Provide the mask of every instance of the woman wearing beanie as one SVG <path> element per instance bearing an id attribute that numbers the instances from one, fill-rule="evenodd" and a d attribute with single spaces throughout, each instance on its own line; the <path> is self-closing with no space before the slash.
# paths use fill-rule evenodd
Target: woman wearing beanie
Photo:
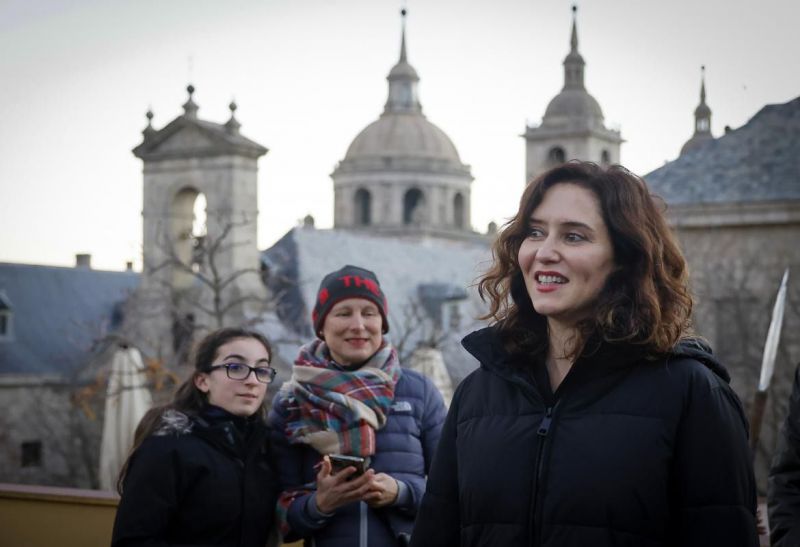
<path id="1" fill-rule="evenodd" d="M 318 338 L 302 347 L 293 367 L 292 377 L 277 394 L 270 415 L 277 465 L 283 491 L 277 505 L 284 541 L 304 539 L 306 545 L 343 547 L 358 546 L 382 547 L 406 544 L 409 539 L 446 412 L 441 394 L 426 376 L 400 366 L 396 350 L 383 338 L 389 329 L 386 298 L 373 271 L 349 265 L 324 277 L 320 286 L 311 320 Z"/>

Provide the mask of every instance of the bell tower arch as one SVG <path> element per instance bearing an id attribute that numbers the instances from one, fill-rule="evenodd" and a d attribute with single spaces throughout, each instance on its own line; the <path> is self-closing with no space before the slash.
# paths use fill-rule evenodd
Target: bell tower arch
<path id="1" fill-rule="evenodd" d="M 230 103 L 231 118 L 223 125 L 198 119 L 193 86 L 187 86 L 189 96 L 183 107 L 184 113 L 159 130 L 152 127 L 153 112 L 147 112 L 148 124 L 144 131 L 142 143 L 133 150 L 134 155 L 143 161 L 143 273 L 141 293 L 154 315 L 154 325 L 163 332 L 185 331 L 186 323 L 211 328 L 227 324 L 240 324 L 249 298 L 263 296 L 264 288 L 258 275 L 259 256 L 257 245 L 257 161 L 268 149 L 241 135 L 239 122 L 235 119 L 236 103 Z M 153 329 L 150 337 L 157 340 L 159 333 Z"/>

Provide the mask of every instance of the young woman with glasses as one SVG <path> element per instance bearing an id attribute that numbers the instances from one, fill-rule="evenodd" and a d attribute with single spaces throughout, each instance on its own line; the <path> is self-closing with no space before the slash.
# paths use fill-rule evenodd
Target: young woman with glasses
<path id="1" fill-rule="evenodd" d="M 120 474 L 118 489 L 122 496 L 115 520 L 112 547 L 142 545 L 235 545 L 243 547 L 264 547 L 270 531 L 278 492 L 270 461 L 264 402 L 267 388 L 276 375 L 270 364 L 272 353 L 270 344 L 261 333 L 235 328 L 226 328 L 209 333 L 196 347 L 193 375 L 179 387 L 172 402 L 149 411 L 138 426 L 132 451 Z"/>

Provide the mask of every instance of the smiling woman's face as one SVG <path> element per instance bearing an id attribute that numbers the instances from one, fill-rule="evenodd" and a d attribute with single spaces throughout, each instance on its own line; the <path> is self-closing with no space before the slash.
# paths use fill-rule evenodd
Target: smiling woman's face
<path id="1" fill-rule="evenodd" d="M 367 360 L 380 348 L 382 341 L 382 317 L 376 304 L 369 300 L 361 298 L 348 298 L 335 304 L 325 318 L 321 334 L 327 345 L 333 359 L 340 365 L 347 366 L 362 364 Z"/>
<path id="2" fill-rule="evenodd" d="M 224 368 L 218 368 L 208 372 L 202 372 L 195 377 L 195 384 L 199 390 L 207 394 L 209 403 L 224 409 L 232 414 L 245 417 L 253 415 L 262 404 L 267 388 L 267 384 L 257 381 L 255 373 L 251 372 L 245 380 L 234 380 L 229 378 Z M 253 338 L 236 338 L 219 347 L 212 366 L 236 363 L 256 367 L 268 367 L 270 356 L 265 347 L 257 340 Z"/>
<path id="3" fill-rule="evenodd" d="M 589 190 L 573 183 L 559 183 L 546 192 L 542 201 L 531 215 L 527 237 L 520 246 L 518 260 L 533 307 L 538 313 L 547 317 L 549 321 L 556 321 L 566 326 L 573 326 L 589 314 L 609 275 L 615 269 L 613 247 L 607 227 L 603 219 L 597 197 Z"/>

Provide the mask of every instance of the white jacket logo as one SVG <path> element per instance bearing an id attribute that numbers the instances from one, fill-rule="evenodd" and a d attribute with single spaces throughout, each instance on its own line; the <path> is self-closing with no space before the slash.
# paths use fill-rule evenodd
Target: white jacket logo
<path id="1" fill-rule="evenodd" d="M 392 404 L 392 411 L 396 413 L 405 412 L 411 412 L 412 408 L 411 403 L 407 401 L 397 401 Z"/>

